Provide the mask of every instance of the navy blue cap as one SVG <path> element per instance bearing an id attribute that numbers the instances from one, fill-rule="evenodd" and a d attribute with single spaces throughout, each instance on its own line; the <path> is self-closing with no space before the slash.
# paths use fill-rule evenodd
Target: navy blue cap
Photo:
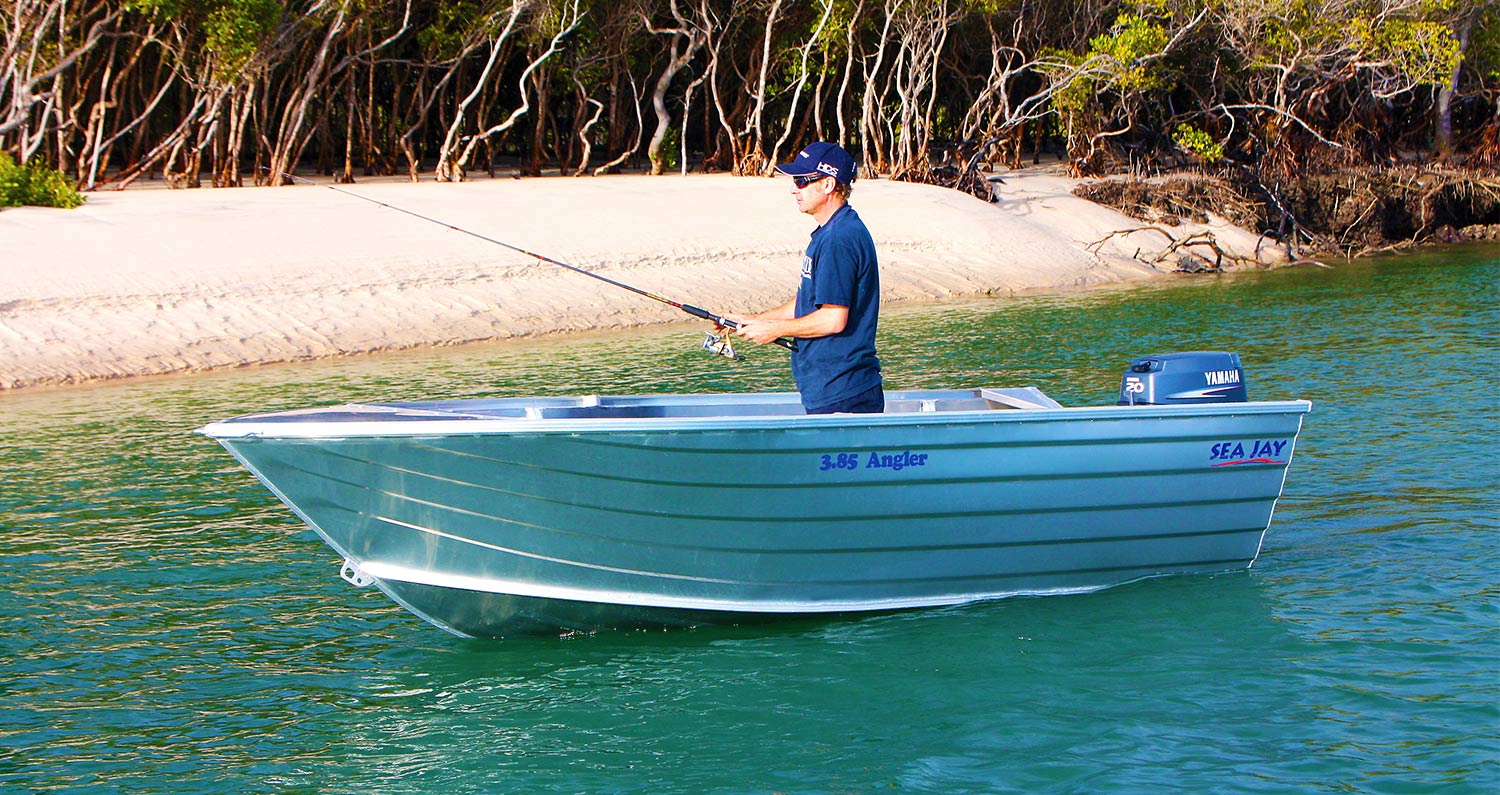
<path id="1" fill-rule="evenodd" d="M 855 162 L 850 154 L 837 144 L 829 142 L 815 142 L 805 147 L 793 161 L 776 167 L 781 173 L 793 176 L 803 176 L 817 174 L 825 174 L 833 177 L 840 183 L 851 184 L 857 176 Z"/>

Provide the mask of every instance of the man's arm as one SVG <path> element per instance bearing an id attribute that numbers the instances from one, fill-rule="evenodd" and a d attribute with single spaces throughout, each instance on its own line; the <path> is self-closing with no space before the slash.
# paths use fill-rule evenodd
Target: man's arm
<path id="1" fill-rule="evenodd" d="M 807 339 L 828 336 L 843 331 L 848 321 L 849 307 L 825 304 L 810 314 L 800 317 L 792 317 L 795 311 L 795 300 L 782 306 L 743 321 L 735 333 L 739 336 L 761 345 L 768 344 L 782 337 Z"/>
<path id="2" fill-rule="evenodd" d="M 794 298 L 780 306 L 758 314 L 749 319 L 750 321 L 773 320 L 790 320 L 795 318 L 796 299 Z"/>
<path id="3" fill-rule="evenodd" d="M 756 321 L 773 320 L 789 320 L 795 317 L 796 300 L 795 298 L 779 306 L 761 313 L 749 316 L 737 314 L 725 313 L 722 317 L 739 325 Z"/>

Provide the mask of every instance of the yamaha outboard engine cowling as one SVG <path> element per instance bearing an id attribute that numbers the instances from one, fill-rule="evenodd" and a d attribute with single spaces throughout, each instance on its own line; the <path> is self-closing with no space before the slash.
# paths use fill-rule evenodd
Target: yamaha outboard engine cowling
<path id="1" fill-rule="evenodd" d="M 1233 402 L 1245 402 L 1248 398 L 1238 354 L 1226 352 L 1183 352 L 1148 356 L 1137 359 L 1123 375 L 1118 405 L 1168 405 Z"/>

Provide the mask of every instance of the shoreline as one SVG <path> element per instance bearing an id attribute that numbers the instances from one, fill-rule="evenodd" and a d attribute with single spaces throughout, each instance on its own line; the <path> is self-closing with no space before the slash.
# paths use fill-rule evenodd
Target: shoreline
<path id="1" fill-rule="evenodd" d="M 476 180 L 459 184 L 373 179 L 328 190 L 329 182 L 272 189 L 129 190 L 96 192 L 78 209 L 15 208 L 0 212 L 0 250 L 5 252 L 7 279 L 0 286 L 0 392 L 509 339 L 520 339 L 680 322 L 691 318 L 672 307 L 451 230 L 448 224 L 586 269 L 636 288 L 719 313 L 746 313 L 781 303 L 795 290 L 797 268 L 813 222 L 797 212 L 784 180 L 695 174 Z M 884 304 L 921 303 L 959 297 L 1085 288 L 1150 280 L 1173 272 L 1137 261 L 1137 253 L 1165 249 L 1163 238 L 1132 218 L 1070 194 L 1075 184 L 1051 165 L 1007 173 L 992 205 L 947 188 L 881 180 L 858 181 L 851 202 L 877 238 Z M 1211 218 L 1210 224 L 1184 224 L 1178 234 L 1211 227 L 1223 247 L 1253 259 L 1259 237 Z M 348 195 L 345 191 L 428 217 L 430 222 Z"/>

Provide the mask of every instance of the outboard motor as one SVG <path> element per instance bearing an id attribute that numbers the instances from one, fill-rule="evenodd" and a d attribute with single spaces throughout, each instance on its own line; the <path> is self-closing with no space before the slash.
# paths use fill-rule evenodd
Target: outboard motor
<path id="1" fill-rule="evenodd" d="M 1123 375 L 1118 405 L 1169 405 L 1234 402 L 1245 402 L 1248 398 L 1238 354 L 1227 352 L 1183 352 L 1147 356 L 1136 359 Z"/>

